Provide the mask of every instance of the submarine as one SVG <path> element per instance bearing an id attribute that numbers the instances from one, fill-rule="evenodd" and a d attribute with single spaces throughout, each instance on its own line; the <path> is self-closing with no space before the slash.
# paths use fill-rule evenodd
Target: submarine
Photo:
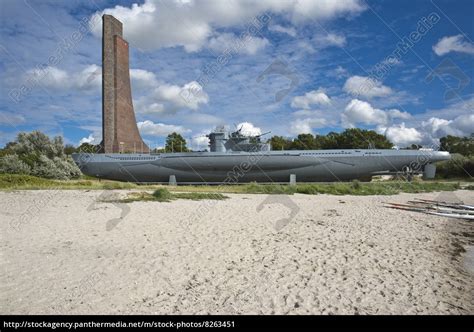
<path id="1" fill-rule="evenodd" d="M 72 158 L 84 174 L 98 178 L 139 183 L 202 184 L 229 184 L 253 182 L 266 183 L 321 182 L 347 181 L 354 180 L 369 181 L 374 175 L 406 174 L 409 178 L 415 174 L 423 174 L 424 178 L 431 179 L 435 177 L 436 167 L 435 163 L 450 159 L 449 152 L 428 149 L 410 150 L 388 149 L 348 149 L 326 150 L 272 150 L 270 143 L 262 143 L 261 135 L 253 136 L 242 134 L 240 129 L 234 132 L 228 131 L 221 127 L 206 135 L 209 140 L 209 151 L 200 152 L 132 153 L 74 153 Z"/>

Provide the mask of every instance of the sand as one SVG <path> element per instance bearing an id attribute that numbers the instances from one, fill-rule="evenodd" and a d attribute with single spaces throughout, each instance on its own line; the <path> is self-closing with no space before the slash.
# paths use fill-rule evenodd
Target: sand
<path id="1" fill-rule="evenodd" d="M 0 192 L 0 251 L 1 255 L 0 296 L 0 314 L 347 314 L 474 314 L 474 276 L 472 272 L 472 255 L 465 255 L 462 249 L 473 244 L 473 223 L 436 216 L 383 208 L 382 201 L 403 202 L 416 197 L 458 199 L 474 205 L 474 192 L 458 191 L 454 193 L 404 194 L 393 196 L 365 196 L 295 195 L 291 196 L 233 195 L 226 201 L 205 201 L 139 202 L 124 204 L 99 202 L 125 191 L 32 191 Z"/>

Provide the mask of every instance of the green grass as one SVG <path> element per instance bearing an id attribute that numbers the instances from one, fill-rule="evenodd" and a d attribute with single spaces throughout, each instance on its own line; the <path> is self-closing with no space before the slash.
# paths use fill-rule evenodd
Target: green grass
<path id="1" fill-rule="evenodd" d="M 192 199 L 222 199 L 222 193 L 275 194 L 282 194 L 291 195 L 296 193 L 312 195 L 319 194 L 346 195 L 393 195 L 401 192 L 414 193 L 438 191 L 453 191 L 461 188 L 460 182 L 442 181 L 426 181 L 418 180 L 410 183 L 402 181 L 361 182 L 357 181 L 349 182 L 321 183 L 300 183 L 294 186 L 283 184 L 262 184 L 252 183 L 237 185 L 221 185 L 211 186 L 203 185 L 185 186 L 139 185 L 132 183 L 102 180 L 88 178 L 65 181 L 46 179 L 26 175 L 0 174 L 0 190 L 12 190 L 59 189 L 117 190 L 124 189 L 156 190 L 153 200 L 168 199 L 165 192 L 172 193 L 173 198 Z M 473 190 L 474 188 L 469 182 L 465 182 L 461 189 Z"/>
<path id="2" fill-rule="evenodd" d="M 99 181 L 98 179 L 87 177 L 75 180 L 58 180 L 41 178 L 29 175 L 7 174 L 0 174 L 0 190 L 33 190 L 56 189 L 84 189 L 99 190 L 130 189 L 139 188 L 154 189 L 160 186 L 142 186 L 132 183 L 113 181 L 103 180 Z"/>
<path id="3" fill-rule="evenodd" d="M 126 198 L 120 201 L 123 202 L 150 201 L 167 202 L 178 199 L 199 200 L 221 200 L 229 198 L 220 193 L 199 193 L 195 192 L 185 193 L 172 193 L 164 188 L 159 188 L 152 193 L 140 192 L 136 192 L 128 194 Z"/>
<path id="4" fill-rule="evenodd" d="M 203 193 L 195 192 L 191 192 L 187 193 L 172 193 L 173 197 L 177 198 L 178 199 L 199 200 L 223 200 L 228 198 L 228 197 L 220 193 L 211 193 L 201 192 Z"/>
<path id="5" fill-rule="evenodd" d="M 36 177 L 27 175 L 5 174 L 0 174 L 0 188 L 5 189 L 27 188 L 32 187 L 36 188 L 49 186 L 51 184 L 51 180 Z"/>
<path id="6" fill-rule="evenodd" d="M 412 193 L 417 193 L 439 191 L 452 191 L 460 188 L 459 183 L 417 182 L 397 182 L 361 183 L 357 180 L 352 182 L 325 183 L 297 184 L 296 186 L 280 185 L 272 185 L 250 184 L 243 187 L 243 192 L 248 193 L 271 194 L 292 194 L 296 193 L 313 195 L 318 194 L 343 195 L 393 195 L 401 192 Z"/>

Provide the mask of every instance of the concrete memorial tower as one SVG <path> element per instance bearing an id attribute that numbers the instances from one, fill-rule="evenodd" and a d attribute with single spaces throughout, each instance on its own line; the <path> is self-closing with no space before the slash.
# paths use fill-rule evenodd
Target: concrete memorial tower
<path id="1" fill-rule="evenodd" d="M 132 100 L 129 69 L 129 46 L 127 41 L 122 38 L 122 23 L 114 17 L 110 15 L 103 15 L 102 58 L 102 129 L 103 139 L 101 145 L 102 152 L 107 153 L 149 153 L 149 148 L 143 141 L 137 128 L 135 115 Z"/>

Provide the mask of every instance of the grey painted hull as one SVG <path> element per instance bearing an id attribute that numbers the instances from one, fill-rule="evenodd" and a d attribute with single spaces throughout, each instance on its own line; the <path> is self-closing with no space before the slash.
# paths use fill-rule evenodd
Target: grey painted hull
<path id="1" fill-rule="evenodd" d="M 292 150 L 290 151 L 244 152 L 203 152 L 148 154 L 89 154 L 85 153 L 73 154 L 73 158 L 84 174 L 106 179 L 134 182 L 168 182 L 171 175 L 175 176 L 178 183 L 238 183 L 255 181 L 260 182 L 288 182 L 291 174 L 295 174 L 298 182 L 311 182 L 344 181 L 369 177 L 378 174 L 400 172 L 408 167 L 413 170 L 421 172 L 425 165 L 449 159 L 450 155 L 446 152 L 413 150 L 310 150 L 300 151 Z"/>

